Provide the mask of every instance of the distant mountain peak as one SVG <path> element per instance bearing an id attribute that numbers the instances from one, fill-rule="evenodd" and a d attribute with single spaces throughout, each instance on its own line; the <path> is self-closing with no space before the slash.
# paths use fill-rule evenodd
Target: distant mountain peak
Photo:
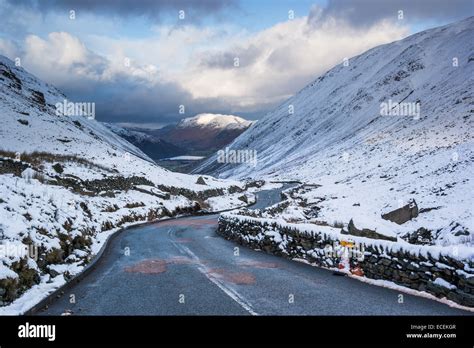
<path id="1" fill-rule="evenodd" d="M 180 128 L 198 127 L 226 129 L 245 129 L 249 127 L 253 122 L 234 115 L 215 114 L 209 113 L 202 113 L 192 117 L 183 119 L 178 123 L 177 127 Z"/>

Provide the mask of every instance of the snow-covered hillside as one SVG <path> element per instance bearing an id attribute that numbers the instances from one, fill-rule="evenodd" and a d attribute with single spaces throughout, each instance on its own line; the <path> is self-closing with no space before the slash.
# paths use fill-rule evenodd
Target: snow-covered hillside
<path id="1" fill-rule="evenodd" d="M 116 124 L 103 122 L 105 126 L 116 134 L 120 135 L 123 138 L 135 138 L 136 141 L 150 141 L 153 139 L 150 135 L 143 132 L 122 127 Z"/>
<path id="2" fill-rule="evenodd" d="M 351 218 L 358 228 L 371 228 L 385 234 L 402 236 L 424 228 L 429 230 L 434 243 L 445 245 L 472 243 L 474 230 L 474 185 L 473 181 L 474 165 L 474 16 L 459 22 L 418 33 L 402 40 L 374 48 L 333 68 L 253 125 L 230 145 L 230 149 L 257 151 L 257 166 L 244 163 L 219 163 L 215 155 L 196 171 L 216 174 L 224 178 L 263 177 L 284 180 L 295 180 L 322 185 L 308 190 L 300 198 L 317 205 L 317 219 L 332 224 L 338 221 L 347 225 Z M 411 199 L 415 200 L 420 210 L 419 216 L 401 225 L 381 219 L 381 215 L 407 203 Z"/>
<path id="3" fill-rule="evenodd" d="M 125 226 L 203 210 L 212 211 L 244 205 L 253 198 L 243 192 L 245 184 L 235 181 L 217 180 L 211 177 L 187 175 L 171 172 L 158 166 L 144 153 L 97 121 L 83 116 L 57 115 L 56 103 L 63 103 L 66 98 L 59 90 L 41 81 L 5 57 L 0 56 L 0 309 L 0 314 L 21 313 L 82 269 L 100 249 L 109 235 Z"/>

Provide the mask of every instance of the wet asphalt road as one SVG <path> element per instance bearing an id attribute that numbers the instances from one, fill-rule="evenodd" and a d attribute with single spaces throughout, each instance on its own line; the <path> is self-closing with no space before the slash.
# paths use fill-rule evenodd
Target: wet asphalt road
<path id="1" fill-rule="evenodd" d="M 404 303 L 398 303 L 398 291 L 371 285 L 347 277 L 335 276 L 332 272 L 249 249 L 237 245 L 218 236 L 216 230 L 218 214 L 170 220 L 125 230 L 111 241 L 95 269 L 49 306 L 47 310 L 39 312 L 40 315 L 58 315 L 68 311 L 74 315 L 461 315 L 470 313 L 424 298 L 404 294 Z M 261 191 L 256 207 L 268 206 L 280 201 L 280 190 Z M 69 301 L 71 293 L 75 296 L 75 304 Z"/>

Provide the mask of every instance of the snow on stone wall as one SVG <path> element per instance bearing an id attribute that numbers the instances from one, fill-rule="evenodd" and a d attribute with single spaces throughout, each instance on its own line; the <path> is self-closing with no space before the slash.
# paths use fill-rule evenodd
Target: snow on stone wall
<path id="1" fill-rule="evenodd" d="M 436 247 L 415 245 L 350 236 L 350 240 L 354 243 L 354 252 L 349 253 L 351 269 L 361 268 L 364 277 L 390 281 L 408 288 L 429 293 L 439 298 L 444 298 L 465 306 L 474 307 L 474 259 L 471 251 L 462 247 Z M 336 251 L 342 248 L 340 242 L 349 239 L 348 235 L 339 235 L 331 231 L 325 231 L 324 226 L 315 226 L 310 228 L 263 219 L 240 216 L 229 213 L 220 215 L 218 233 L 227 239 L 255 249 L 292 259 L 302 259 L 314 265 L 335 270 L 341 261 L 341 254 Z"/>

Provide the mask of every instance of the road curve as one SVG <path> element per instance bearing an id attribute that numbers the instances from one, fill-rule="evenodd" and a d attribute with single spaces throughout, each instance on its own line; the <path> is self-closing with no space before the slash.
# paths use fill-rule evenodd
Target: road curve
<path id="1" fill-rule="evenodd" d="M 64 313 L 75 315 L 465 315 L 471 313 L 428 299 L 405 294 L 403 303 L 399 303 L 399 292 L 361 282 L 355 279 L 333 275 L 331 271 L 292 261 L 239 246 L 218 236 L 216 232 L 218 215 L 210 215 L 169 220 L 128 229 L 112 240 L 94 269 L 79 282 L 67 289 L 62 297 L 55 299 L 47 308 L 36 313 L 42 315 L 58 315 Z M 264 207 L 279 202 L 280 189 L 259 192 L 257 207 Z M 74 297 L 75 304 L 69 300 Z"/>

